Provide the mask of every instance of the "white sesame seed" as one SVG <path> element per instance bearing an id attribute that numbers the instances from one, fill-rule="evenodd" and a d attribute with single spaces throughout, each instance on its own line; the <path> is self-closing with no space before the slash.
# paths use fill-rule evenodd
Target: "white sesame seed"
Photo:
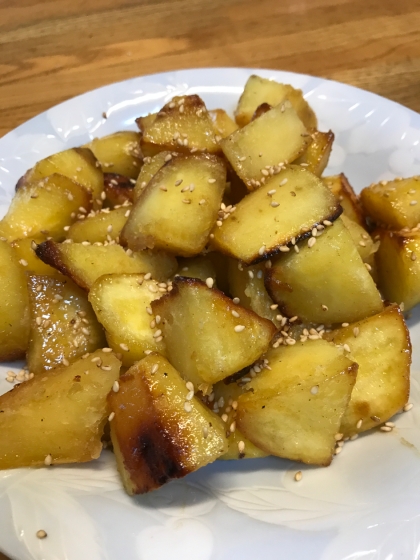
<path id="1" fill-rule="evenodd" d="M 354 337 L 357 337 L 359 335 L 360 331 L 359 327 L 354 327 L 353 330 Z"/>
<path id="2" fill-rule="evenodd" d="M 344 344 L 343 347 L 343 349 L 347 352 L 351 352 L 351 350 L 348 344 Z"/>
<path id="3" fill-rule="evenodd" d="M 210 277 L 205 280 L 207 281 L 205 281 L 208 288 L 212 288 L 214 284 L 214 279 Z"/>
<path id="4" fill-rule="evenodd" d="M 232 301 L 233 301 L 234 304 L 239 304 L 240 302 L 240 298 L 236 297 L 234 297 Z"/>
<path id="5" fill-rule="evenodd" d="M 52 458 L 51 454 L 49 454 L 45 457 L 44 462 L 44 463 L 46 466 L 50 466 L 52 463 Z"/>
<path id="6" fill-rule="evenodd" d="M 242 156 L 238 158 L 238 161 L 242 162 L 246 160 L 246 156 Z"/>
<path id="7" fill-rule="evenodd" d="M 110 353 L 112 352 L 112 348 L 106 347 L 104 348 L 102 348 L 102 352 L 106 353 Z"/>
<path id="8" fill-rule="evenodd" d="M 395 423 L 391 421 L 387 421 L 386 423 L 385 421 L 385 426 L 393 428 L 395 427 Z"/>
<path id="9" fill-rule="evenodd" d="M 389 427 L 391 426 L 380 426 L 380 431 L 385 432 L 391 432 L 393 428 Z"/>
<path id="10" fill-rule="evenodd" d="M 266 250 L 266 246 L 264 245 L 262 245 L 259 250 L 258 252 L 261 257 L 265 252 Z"/>
<path id="11" fill-rule="evenodd" d="M 24 259 L 20 259 L 19 262 L 22 266 L 28 266 L 28 262 Z"/>
<path id="12" fill-rule="evenodd" d="M 328 227 L 329 226 L 333 225 L 332 224 L 332 222 L 328 220 L 323 220 L 323 224 Z"/>
<path id="13" fill-rule="evenodd" d="M 298 482 L 299 481 L 301 480 L 303 475 L 302 476 L 302 471 L 297 471 L 294 476 L 294 480 Z"/>
<path id="14" fill-rule="evenodd" d="M 415 253 L 413 251 L 411 254 L 411 257 L 410 257 L 412 261 L 416 261 L 416 257 L 417 258 Z"/>
<path id="15" fill-rule="evenodd" d="M 359 429 L 361 428 L 363 421 L 362 419 L 359 419 L 356 425 L 356 428 Z"/>
<path id="16" fill-rule="evenodd" d="M 112 388 L 113 392 L 117 393 L 118 392 L 120 387 L 119 388 L 119 383 L 116 379 L 116 381 L 114 381 Z"/>
<path id="17" fill-rule="evenodd" d="M 237 325 L 234 327 L 234 331 L 238 333 L 239 333 L 245 330 L 246 327 L 243 325 Z"/>
<path id="18" fill-rule="evenodd" d="M 129 351 L 129 346 L 128 348 L 127 344 L 123 343 L 119 343 L 121 344 L 119 345 L 122 350 L 125 351 Z"/>
<path id="19" fill-rule="evenodd" d="M 239 318 L 240 316 L 240 315 L 236 310 L 232 310 L 231 312 L 232 314 L 235 318 Z"/>
<path id="20" fill-rule="evenodd" d="M 184 410 L 188 413 L 192 411 L 192 406 L 190 402 L 186 401 L 184 404 Z"/>
<path id="21" fill-rule="evenodd" d="M 334 452 L 335 455 L 337 455 L 341 453 L 343 448 L 340 446 L 336 447 L 336 448 Z"/>
<path id="22" fill-rule="evenodd" d="M 186 397 L 186 400 L 189 401 L 194 397 L 194 390 L 190 390 L 192 391 L 189 391 Z"/>
<path id="23" fill-rule="evenodd" d="M 43 530 L 38 530 L 36 533 L 36 537 L 39 539 L 43 539 L 47 537 L 47 533 Z"/>
<path id="24" fill-rule="evenodd" d="M 272 196 L 273 195 L 276 193 L 276 189 L 272 189 L 268 191 L 267 194 L 268 196 Z"/>
<path id="25" fill-rule="evenodd" d="M 315 245 L 316 242 L 316 238 L 315 237 L 311 237 L 308 241 L 308 247 L 311 248 Z"/>
<path id="26" fill-rule="evenodd" d="M 286 246 L 280 246 L 279 249 L 280 252 L 289 252 L 290 250 L 290 248 Z"/>
<path id="27" fill-rule="evenodd" d="M 216 181 L 217 180 L 213 178 L 209 178 L 208 181 L 209 184 L 214 184 Z"/>
<path id="28" fill-rule="evenodd" d="M 337 433 L 336 435 L 335 433 L 334 439 L 335 437 L 335 441 L 339 441 L 343 439 L 343 434 L 341 433 Z"/>
<path id="29" fill-rule="evenodd" d="M 115 416 L 115 412 L 111 412 L 108 417 L 108 421 L 111 422 Z"/>
<path id="30" fill-rule="evenodd" d="M 67 367 L 68 365 L 69 367 L 69 362 L 66 358 L 62 358 L 62 364 Z"/>
<path id="31" fill-rule="evenodd" d="M 342 325 L 342 327 L 348 327 L 349 325 L 349 323 L 347 322 L 343 322 Z"/>
<path id="32" fill-rule="evenodd" d="M 153 334 L 153 338 L 158 338 L 162 335 L 162 331 L 159 329 Z"/>
<path id="33" fill-rule="evenodd" d="M 209 427 L 205 426 L 203 428 L 203 437 L 206 439 L 208 436 L 208 428 Z"/>
<path id="34" fill-rule="evenodd" d="M 279 186 L 283 186 L 284 185 L 288 182 L 288 178 L 284 178 L 279 184 Z"/>
<path id="35" fill-rule="evenodd" d="M 406 412 L 410 411 L 413 408 L 413 404 L 412 403 L 408 403 L 403 407 L 403 411 Z"/>
<path id="36" fill-rule="evenodd" d="M 312 387 L 310 391 L 312 393 L 310 394 L 316 395 L 318 392 L 319 388 L 320 387 L 316 385 Z"/>
<path id="37" fill-rule="evenodd" d="M 245 444 L 242 440 L 238 442 L 238 449 L 239 453 L 243 453 L 245 448 Z"/>
<path id="38" fill-rule="evenodd" d="M 152 368 L 151 369 L 151 374 L 155 374 L 158 370 L 159 368 L 158 364 L 154 364 Z"/>
<path id="39" fill-rule="evenodd" d="M 414 200 L 410 201 L 410 206 L 413 206 L 417 204 L 417 200 Z"/>

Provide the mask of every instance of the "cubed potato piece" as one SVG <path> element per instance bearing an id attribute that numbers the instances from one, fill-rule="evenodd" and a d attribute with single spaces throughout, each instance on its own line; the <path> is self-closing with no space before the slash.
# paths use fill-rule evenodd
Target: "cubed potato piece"
<path id="1" fill-rule="evenodd" d="M 238 261 L 231 259 L 228 266 L 229 292 L 231 296 L 239 298 L 241 306 L 251 310 L 260 316 L 270 320 L 279 328 L 281 322 L 277 319 L 278 311 L 276 305 L 267 292 L 265 285 L 264 274 L 266 269 L 265 264 L 259 264 L 248 267 L 245 267 Z"/>
<path id="2" fill-rule="evenodd" d="M 311 248 L 307 243 L 301 244 L 299 254 L 294 251 L 281 257 L 266 274 L 266 287 L 273 300 L 278 303 L 282 313 L 289 317 L 297 315 L 302 321 L 326 324 L 356 321 L 380 312 L 383 308 L 380 295 L 358 252 L 349 232 L 340 219 L 332 225 L 326 228 L 320 237 L 315 238 L 316 242 Z"/>
<path id="3" fill-rule="evenodd" d="M 92 352 L 105 346 L 105 338 L 103 329 L 98 322 L 84 291 L 67 278 L 60 280 L 49 276 L 29 275 L 28 280 L 29 303 L 31 323 L 27 360 L 29 370 L 34 373 L 40 373 L 54 368 L 60 365 L 65 361 L 73 362 L 88 352 Z"/>
<path id="4" fill-rule="evenodd" d="M 166 150 L 188 153 L 192 150 L 210 153 L 220 153 L 220 147 L 216 139 L 212 121 L 204 103 L 198 95 L 176 96 L 160 110 L 155 119 L 147 123 L 142 120 L 141 150 L 145 156 L 152 156 L 161 151 Z"/>
<path id="5" fill-rule="evenodd" d="M 303 153 L 311 141 L 311 137 L 307 132 L 305 127 L 290 103 L 286 102 L 275 107 L 258 118 L 221 141 L 221 146 L 226 157 L 239 177 L 243 180 L 249 190 L 255 190 L 265 183 L 271 173 L 278 173 L 285 164 L 293 162 Z"/>
<path id="6" fill-rule="evenodd" d="M 170 480 L 180 478 L 212 462 L 227 451 L 227 445 L 223 422 L 194 396 L 179 374 L 166 359 L 156 353 L 152 353 L 129 369 L 120 379 L 120 387 L 117 393 L 111 392 L 108 398 L 109 405 L 115 415 L 111 422 L 111 437 L 118 466 L 126 491 L 130 494 L 141 494 L 158 488 Z"/>
<path id="7" fill-rule="evenodd" d="M 143 165 L 138 176 L 134 190 L 134 199 L 136 202 L 151 180 L 162 167 L 173 158 L 177 157 L 176 155 L 168 151 L 162 151 L 151 157 L 145 157 L 143 161 Z"/>
<path id="8" fill-rule="evenodd" d="M 317 128 L 317 120 L 315 114 L 303 97 L 302 91 L 288 84 L 283 84 L 254 75 L 252 75 L 248 80 L 239 101 L 238 106 L 235 112 L 235 119 L 238 125 L 242 127 L 248 124 L 251 120 L 254 113 L 259 106 L 264 103 L 275 106 L 288 99 L 292 104 L 299 117 L 307 128 Z"/>
<path id="9" fill-rule="evenodd" d="M 135 180 L 115 173 L 104 173 L 104 191 L 101 196 L 102 199 L 105 198 L 105 204 L 112 207 L 112 208 L 125 203 L 131 203 L 134 199 L 134 192 Z"/>
<path id="10" fill-rule="evenodd" d="M 385 299 L 391 302 L 399 303 L 403 303 L 406 312 L 420 302 L 420 233 L 414 233 L 392 232 L 385 230 L 376 230 L 375 237 L 378 236 L 380 244 L 376 256 L 376 260 L 378 279 L 378 286 Z"/>
<path id="11" fill-rule="evenodd" d="M 20 179 L 17 186 L 22 184 L 35 182 L 54 174 L 59 174 L 69 178 L 81 185 L 91 192 L 93 199 L 99 198 L 103 190 L 103 173 L 92 151 L 86 148 L 73 148 L 54 154 L 40 161 Z"/>
<path id="12" fill-rule="evenodd" d="M 65 176 L 55 174 L 40 181 L 24 185 L 17 190 L 12 200 L 6 215 L 0 222 L 0 235 L 10 241 L 26 237 L 33 237 L 41 234 L 53 237 L 59 240 L 65 237 L 64 228 L 74 222 L 76 214 L 81 206 L 88 212 L 91 207 L 91 198 L 86 189 Z"/>
<path id="13" fill-rule="evenodd" d="M 173 283 L 173 289 L 168 295 L 152 302 L 153 312 L 161 317 L 161 328 L 166 346 L 168 358 L 184 377 L 198 387 L 202 383 L 212 384 L 234 373 L 251 364 L 265 352 L 276 330 L 273 323 L 238 305 L 234 304 L 232 300 L 216 289 L 211 289 L 203 282 L 197 279 L 177 277 Z"/>
<path id="14" fill-rule="evenodd" d="M 413 228 L 420 223 L 420 204 L 417 203 L 420 199 L 420 176 L 404 179 L 398 179 L 391 181 L 373 184 L 363 189 L 360 195 L 360 199 L 366 215 L 376 224 L 383 227 L 393 229 Z"/>
<path id="15" fill-rule="evenodd" d="M 225 110 L 221 109 L 215 109 L 208 112 L 213 124 L 214 129 L 216 135 L 220 136 L 221 138 L 225 138 L 231 134 L 238 129 L 238 126 L 232 118 L 227 114 Z"/>
<path id="16" fill-rule="evenodd" d="M 15 386 L 12 390 L 0 396 L 0 469 L 24 467 L 33 467 L 54 464 L 85 462 L 98 458 L 102 449 L 101 439 L 109 413 L 106 397 L 119 376 L 120 362 L 112 353 L 105 353 L 99 350 L 85 359 L 81 359 L 67 367 L 58 367 L 21 384 Z"/>
<path id="17" fill-rule="evenodd" d="M 216 414 L 224 416 L 226 431 L 226 435 L 228 442 L 228 451 L 218 459 L 222 460 L 231 460 L 259 458 L 266 457 L 268 454 L 253 444 L 236 426 L 236 421 L 237 399 L 244 391 L 243 386 L 239 386 L 235 381 L 227 384 L 226 380 L 218 382 L 214 385 L 212 393 L 208 397 L 204 397 L 204 401 Z"/>
<path id="18" fill-rule="evenodd" d="M 116 173 L 131 178 L 136 179 L 139 173 L 142 161 L 142 155 L 140 149 L 140 133 L 132 131 L 120 131 L 101 138 L 95 138 L 83 147 L 91 150 L 98 161 L 104 173 Z"/>
<path id="19" fill-rule="evenodd" d="M 46 239 L 45 236 L 38 236 L 36 237 L 30 237 L 19 239 L 11 243 L 14 252 L 17 257 L 19 264 L 23 267 L 25 272 L 33 274 L 51 276 L 63 279 L 63 275 L 56 269 L 46 264 L 36 255 L 35 250 L 38 244 L 42 243 Z"/>
<path id="20" fill-rule="evenodd" d="M 126 222 L 131 210 L 131 205 L 125 205 L 111 210 L 107 209 L 98 212 L 92 216 L 88 215 L 84 220 L 80 220 L 71 225 L 68 229 L 66 237 L 76 243 L 88 242 L 91 243 L 102 243 L 113 240 L 118 240 L 121 232 Z"/>
<path id="21" fill-rule="evenodd" d="M 324 335 L 338 345 L 347 345 L 350 349 L 349 357 L 359 364 L 357 377 L 350 401 L 342 420 L 339 432 L 348 437 L 375 427 L 387 421 L 404 407 L 409 397 L 410 381 L 411 347 L 409 332 L 400 309 L 396 304 L 386 308 L 383 312 L 348 326 L 340 328 Z"/>
<path id="22" fill-rule="evenodd" d="M 171 277 L 177 267 L 177 262 L 175 258 L 164 253 L 145 251 L 128 254 L 121 246 L 115 244 L 101 245 L 85 245 L 81 243 L 57 243 L 49 240 L 37 246 L 36 253 L 42 261 L 54 267 L 66 276 L 70 277 L 76 284 L 88 291 L 95 281 L 102 275 L 116 273 L 151 273 L 154 278 L 160 281 L 164 281 Z"/>
<path id="23" fill-rule="evenodd" d="M 209 277 L 213 280 L 216 286 L 216 271 L 212 261 L 209 257 L 209 255 L 205 255 L 189 258 L 178 258 L 178 266 L 177 275 L 190 278 L 197 278 L 205 282 Z"/>
<path id="24" fill-rule="evenodd" d="M 305 164 L 307 170 L 320 177 L 327 166 L 332 149 L 334 138 L 334 134 L 331 130 L 327 132 L 323 132 L 316 130 L 309 130 L 312 140 L 312 141 L 301 156 L 296 160 L 295 164 Z"/>
<path id="25" fill-rule="evenodd" d="M 229 257 L 226 256 L 216 251 L 212 251 L 206 254 L 208 259 L 212 262 L 213 267 L 215 271 L 215 283 L 218 288 L 226 294 L 229 295 L 228 265 Z"/>
<path id="26" fill-rule="evenodd" d="M 348 230 L 367 269 L 376 283 L 378 278 L 376 266 L 375 255 L 379 247 L 379 242 L 373 240 L 366 230 L 360 225 L 343 214 L 340 218 Z"/>
<path id="27" fill-rule="evenodd" d="M 183 257 L 193 256 L 201 252 L 207 243 L 211 231 L 216 221 L 226 183 L 226 168 L 224 162 L 216 156 L 200 154 L 199 155 L 182 156 L 169 160 L 153 178 L 135 204 L 121 235 L 122 241 L 135 251 L 150 248 L 164 249 Z"/>
<path id="28" fill-rule="evenodd" d="M 236 205 L 236 210 L 228 215 L 221 225 L 214 228 L 212 246 L 224 253 L 249 264 L 257 263 L 287 249 L 287 245 L 303 236 L 307 236 L 313 227 L 325 220 L 333 221 L 341 214 L 341 208 L 333 195 L 316 176 L 299 166 L 291 166 L 268 180 L 266 184 L 256 191 L 248 195 Z"/>
<path id="29" fill-rule="evenodd" d="M 0 239 L 0 284 L 2 288 L 2 296 L 0 300 L 0 361 L 9 361 L 21 358 L 25 355 L 28 344 L 30 323 L 28 294 L 26 283 L 26 276 L 23 267 L 19 264 L 18 259 L 14 251 L 6 241 Z"/>
<path id="30" fill-rule="evenodd" d="M 151 279 L 144 280 L 144 274 L 113 274 L 102 276 L 93 284 L 89 293 L 89 300 L 100 323 L 104 326 L 109 346 L 117 353 L 121 353 L 123 365 L 129 367 L 145 356 L 145 351 L 156 351 L 165 356 L 165 346 L 161 336 L 155 336 L 160 327 L 156 322 L 156 318 L 151 315 L 151 302 L 162 296 L 156 281 Z"/>
<path id="31" fill-rule="evenodd" d="M 328 466 L 331 462 L 335 447 L 335 435 L 339 432 L 341 420 L 350 400 L 352 390 L 356 379 L 358 365 L 345 357 L 342 350 L 323 340 L 314 340 L 292 346 L 281 346 L 266 353 L 271 370 L 265 369 L 245 387 L 249 390 L 238 398 L 237 419 L 238 428 L 256 445 L 268 453 L 281 457 L 314 465 Z"/>
<path id="32" fill-rule="evenodd" d="M 366 227 L 364 215 L 358 198 L 356 194 L 344 174 L 339 175 L 324 177 L 322 179 L 324 183 L 338 199 L 339 202 L 343 209 L 343 214 L 363 227 Z"/>
<path id="33" fill-rule="evenodd" d="M 154 123 L 157 117 L 157 113 L 151 113 L 146 115 L 138 117 L 135 121 L 139 129 L 141 134 L 149 127 Z"/>

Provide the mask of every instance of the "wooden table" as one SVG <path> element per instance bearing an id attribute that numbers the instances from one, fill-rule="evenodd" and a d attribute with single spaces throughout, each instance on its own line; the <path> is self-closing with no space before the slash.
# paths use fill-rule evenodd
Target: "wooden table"
<path id="1" fill-rule="evenodd" d="M 420 3 L 416 0 L 130 0 L 13 0 L 0 0 L 0 99 L 1 107 L 0 136 L 42 111 L 70 97 L 108 83 L 144 74 L 175 69 L 208 66 L 242 66 L 274 68 L 312 74 L 337 80 L 364 88 L 420 111 Z"/>

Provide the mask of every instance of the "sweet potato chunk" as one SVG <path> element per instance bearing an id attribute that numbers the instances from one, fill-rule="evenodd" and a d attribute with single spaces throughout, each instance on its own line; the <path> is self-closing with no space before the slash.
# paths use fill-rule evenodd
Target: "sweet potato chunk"
<path id="1" fill-rule="evenodd" d="M 117 353 L 122 355 L 123 366 L 130 366 L 145 356 L 145 351 L 156 351 L 165 356 L 165 345 L 161 337 L 156 337 L 156 331 L 161 328 L 156 323 L 156 319 L 150 315 L 150 303 L 162 295 L 155 280 L 144 280 L 144 274 L 112 274 L 102 276 L 94 282 L 89 293 L 89 300 L 100 322 L 106 330 L 106 335 L 109 346 Z"/>
<path id="2" fill-rule="evenodd" d="M 316 128 L 317 124 L 317 120 L 313 111 L 305 100 L 302 91 L 293 87 L 288 84 L 283 84 L 254 75 L 251 75 L 247 82 L 238 103 L 238 106 L 235 112 L 235 118 L 238 125 L 242 127 L 248 124 L 251 120 L 257 108 L 264 103 L 275 106 L 287 99 L 291 102 L 293 107 L 304 124 L 308 128 Z"/>
<path id="3" fill-rule="evenodd" d="M 315 175 L 298 166 L 291 166 L 268 180 L 266 184 L 240 201 L 236 206 L 236 210 L 225 219 L 220 226 L 216 226 L 213 231 L 214 237 L 212 244 L 223 253 L 250 264 L 266 259 L 282 251 L 293 240 L 308 235 L 312 228 L 326 220 L 334 221 L 340 214 L 341 209 L 334 196 Z"/>
<path id="4" fill-rule="evenodd" d="M 155 279 L 164 281 L 174 273 L 177 267 L 176 259 L 169 255 L 157 252 L 145 251 L 129 254 L 120 246 L 115 244 L 103 245 L 85 245 L 81 243 L 64 243 L 60 244 L 49 240 L 37 246 L 36 253 L 42 260 L 73 280 L 76 284 L 88 291 L 96 279 L 105 274 L 120 273 L 146 273 L 150 272 Z"/>
<path id="5" fill-rule="evenodd" d="M 59 174 L 69 178 L 81 185 L 91 192 L 93 199 L 99 198 L 103 189 L 103 174 L 97 161 L 91 150 L 84 148 L 73 148 L 52 155 L 40 161 L 22 177 L 18 184 L 32 183 L 54 174 Z"/>
<path id="6" fill-rule="evenodd" d="M 121 235 L 121 240 L 134 250 L 141 250 L 147 247 L 167 250 L 181 256 L 194 256 L 203 250 L 208 240 L 211 231 L 216 221 L 226 183 L 226 168 L 224 162 L 216 156 L 206 155 L 181 156 L 170 160 L 153 178 L 135 204 Z"/>
<path id="7" fill-rule="evenodd" d="M 0 396 L 0 469 L 91 461 L 99 457 L 102 449 L 101 439 L 106 421 L 109 414 L 106 397 L 119 375 L 120 363 L 114 355 L 99 350 L 85 359 L 81 359 L 67 367 L 58 367 L 21 384 L 16 386 L 10 391 Z"/>
<path id="8" fill-rule="evenodd" d="M 111 437 L 118 466 L 126 491 L 130 494 L 141 494 L 157 488 L 172 479 L 180 478 L 214 461 L 228 449 L 222 420 L 199 401 L 193 394 L 179 374 L 166 359 L 154 352 L 130 368 L 120 379 L 120 387 L 118 393 L 110 393 L 108 400 L 112 411 L 115 415 L 111 422 Z"/>
<path id="9" fill-rule="evenodd" d="M 104 192 L 101 197 L 105 197 L 105 204 L 112 208 L 134 200 L 134 189 L 135 183 L 134 179 L 129 178 L 125 176 L 114 173 L 104 173 Z"/>
<path id="10" fill-rule="evenodd" d="M 397 179 L 393 181 L 389 181 L 385 184 L 381 183 L 371 185 L 361 191 L 360 199 L 366 214 L 377 225 L 392 229 L 412 228 L 420 223 L 420 204 L 418 204 L 420 197 L 420 177 L 414 177 L 407 179 Z"/>
<path id="11" fill-rule="evenodd" d="M 249 391 L 238 397 L 237 424 L 240 430 L 256 445 L 270 454 L 309 464 L 328 466 L 331 462 L 335 446 L 335 436 L 339 431 L 341 420 L 349 402 L 352 389 L 356 380 L 357 365 L 344 356 L 342 350 L 323 340 L 314 340 L 292 346 L 281 346 L 266 353 L 271 370 L 263 369 L 246 387 Z"/>
<path id="12" fill-rule="evenodd" d="M 212 384 L 232 374 L 253 363 L 267 348 L 276 328 L 271 322 L 240 306 L 234 304 L 232 300 L 217 290 L 208 288 L 205 283 L 197 279 L 179 277 L 174 280 L 173 289 L 168 295 L 152 302 L 152 308 L 155 314 L 161 316 L 161 327 L 167 350 L 167 357 L 183 376 L 198 387 L 202 383 Z"/>
<path id="13" fill-rule="evenodd" d="M 138 176 L 134 190 L 134 200 L 137 201 L 143 191 L 147 186 L 151 180 L 162 167 L 169 161 L 177 156 L 168 151 L 163 151 L 158 153 L 152 157 L 145 157 L 143 165 Z"/>
<path id="14" fill-rule="evenodd" d="M 350 349 L 349 357 L 358 363 L 359 367 L 356 381 L 348 407 L 342 419 L 340 431 L 345 436 L 350 436 L 368 430 L 387 421 L 407 403 L 410 383 L 409 379 L 411 359 L 411 348 L 409 332 L 400 309 L 395 304 L 386 308 L 383 312 L 348 326 L 340 328 L 325 335 L 337 345 L 347 344 Z"/>
<path id="15" fill-rule="evenodd" d="M 28 279 L 28 286 L 31 321 L 30 339 L 27 354 L 28 369 L 32 372 L 37 373 L 52 369 L 62 364 L 63 359 L 73 362 L 86 353 L 105 346 L 105 336 L 102 328 L 97 321 L 95 315 L 84 291 L 67 278 L 61 280 L 48 276 L 31 275 Z"/>
<path id="16" fill-rule="evenodd" d="M 177 259 L 179 264 L 177 274 L 184 277 L 200 279 L 205 282 L 207 278 L 212 278 L 216 283 L 216 271 L 212 262 L 208 255 L 182 259 Z"/>
<path id="17" fill-rule="evenodd" d="M 286 102 L 275 107 L 258 118 L 221 141 L 223 152 L 237 174 L 244 182 L 249 190 L 255 190 L 265 183 L 270 171 L 278 173 L 285 164 L 291 163 L 301 155 L 309 144 L 311 139 L 304 126 L 290 103 Z"/>
<path id="18" fill-rule="evenodd" d="M 88 212 L 91 207 L 91 198 L 86 189 L 65 176 L 55 174 L 40 181 L 25 185 L 19 188 L 13 198 L 6 215 L 0 222 L 0 235 L 10 241 L 26 237 L 31 237 L 39 235 L 51 236 L 59 240 L 65 236 L 64 228 L 74 222 L 76 214 L 81 206 Z"/>
<path id="19" fill-rule="evenodd" d="M 305 164 L 307 170 L 320 177 L 325 169 L 327 167 L 333 144 L 334 138 L 334 134 L 331 130 L 327 132 L 323 132 L 316 130 L 309 130 L 312 140 L 312 141 L 301 156 L 294 162 L 297 164 Z"/>
<path id="20" fill-rule="evenodd" d="M 131 210 L 131 206 L 124 206 L 111 210 L 101 211 L 93 216 L 89 216 L 82 220 L 76 222 L 69 227 L 67 233 L 66 237 L 76 243 L 88 242 L 93 243 L 97 242 L 102 243 L 113 240 L 118 240 L 121 232 L 126 222 Z"/>
<path id="21" fill-rule="evenodd" d="M 29 326 L 30 322 L 28 305 L 29 303 L 24 268 L 19 263 L 16 255 L 11 247 L 6 241 L 0 240 L 0 284 L 2 288 L 2 295 L 0 301 L 0 361 L 5 361 L 17 359 L 23 357 L 27 348 L 29 335 Z"/>
<path id="22" fill-rule="evenodd" d="M 290 317 L 297 315 L 303 321 L 326 324 L 356 321 L 379 312 L 383 307 L 380 295 L 360 256 L 348 231 L 340 219 L 331 226 L 326 228 L 320 237 L 316 238 L 316 243 L 310 248 L 307 243 L 301 245 L 299 253 L 291 252 L 284 255 L 267 271 L 266 286 L 269 293 L 284 314 Z"/>
<path id="23" fill-rule="evenodd" d="M 340 218 L 349 232 L 362 259 L 366 267 L 375 281 L 377 281 L 377 276 L 375 256 L 379 246 L 379 242 L 373 240 L 366 230 L 358 223 L 350 219 L 346 215 L 342 215 Z"/>
<path id="24" fill-rule="evenodd" d="M 225 111 L 226 110 L 220 109 L 209 110 L 209 115 L 212 121 L 213 125 L 216 135 L 218 135 L 222 138 L 226 138 L 228 136 L 238 129 L 238 126 Z"/>
<path id="25" fill-rule="evenodd" d="M 56 269 L 46 264 L 36 255 L 35 250 L 37 245 L 46 240 L 45 236 L 38 236 L 36 237 L 30 237 L 19 239 L 11 243 L 12 248 L 19 262 L 23 267 L 25 272 L 40 275 L 52 276 L 63 279 L 63 275 Z"/>
<path id="26" fill-rule="evenodd" d="M 99 163 L 104 173 L 116 173 L 131 178 L 136 179 L 140 170 L 142 159 L 142 155 L 140 149 L 140 133 L 132 131 L 120 131 L 101 138 L 95 138 L 89 143 L 84 146 L 92 151 Z"/>
<path id="27" fill-rule="evenodd" d="M 385 299 L 391 302 L 403 303 L 406 312 L 420 302 L 420 234 L 416 233 L 392 232 L 384 230 L 376 230 L 375 235 L 379 236 L 380 243 L 379 248 L 376 254 L 376 259 L 378 278 L 378 286 Z"/>
<path id="28" fill-rule="evenodd" d="M 140 125 L 142 131 L 141 148 L 145 156 L 152 156 L 161 151 L 168 150 L 189 153 L 193 150 L 211 153 L 220 152 L 220 147 L 216 140 L 212 122 L 205 105 L 201 98 L 196 95 L 187 95 L 185 96 L 175 97 L 161 109 L 154 119 L 147 122 L 143 120 Z"/>
<path id="29" fill-rule="evenodd" d="M 363 227 L 366 227 L 363 211 L 358 198 L 356 194 L 345 176 L 342 172 L 340 175 L 324 177 L 321 179 L 325 184 L 337 198 L 343 209 L 343 214 Z"/>
<path id="30" fill-rule="evenodd" d="M 278 314 L 278 310 L 271 307 L 275 305 L 265 288 L 264 273 L 266 269 L 264 264 L 259 264 L 248 267 L 244 267 L 240 262 L 231 259 L 228 266 L 229 292 L 231 296 L 239 298 L 242 306 L 255 312 L 260 316 L 270 320 L 279 328 L 281 323 L 276 318 Z"/>

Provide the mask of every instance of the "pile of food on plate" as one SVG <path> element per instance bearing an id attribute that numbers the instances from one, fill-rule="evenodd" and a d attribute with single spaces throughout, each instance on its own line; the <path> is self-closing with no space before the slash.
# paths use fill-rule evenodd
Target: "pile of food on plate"
<path id="1" fill-rule="evenodd" d="M 394 429 L 390 417 L 409 408 L 410 336 L 402 313 L 420 302 L 420 178 L 400 179 L 367 186 L 358 198 L 344 175 L 324 177 L 335 134 L 318 130 L 316 116 L 299 89 L 252 75 L 246 84 L 233 121 L 223 109 L 208 110 L 198 95 L 176 96 L 158 112 L 137 118 L 139 132 L 122 131 L 38 161 L 18 182 L 8 213 L 0 222 L 0 270 L 2 293 L 0 304 L 0 358 L 2 362 L 26 357 L 27 369 L 6 374 L 14 389 L 0 397 L 0 469 L 91 461 L 99 456 L 104 445 L 113 448 L 126 492 L 145 493 L 218 459 L 243 459 L 270 455 L 327 467 L 346 441 L 376 427 L 386 433 Z"/>

